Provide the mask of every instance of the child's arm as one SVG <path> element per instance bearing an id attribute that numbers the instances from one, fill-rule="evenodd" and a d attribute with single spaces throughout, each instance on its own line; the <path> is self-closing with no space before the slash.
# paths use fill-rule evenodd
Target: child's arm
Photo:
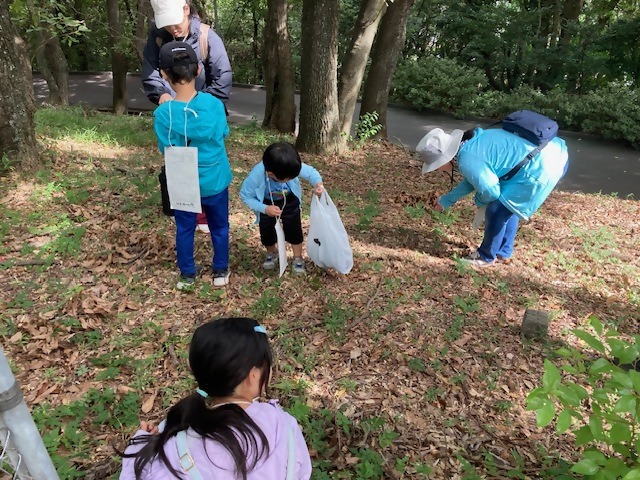
<path id="1" fill-rule="evenodd" d="M 319 173 L 315 168 L 305 163 L 302 163 L 302 167 L 299 176 L 307 181 L 314 186 L 316 194 L 320 195 L 324 189 L 321 175 Z"/>
<path id="2" fill-rule="evenodd" d="M 252 210 L 258 212 L 265 214 L 267 205 L 263 203 L 263 199 L 258 198 L 256 191 L 259 189 L 264 181 L 261 177 L 262 176 L 259 168 L 261 164 L 257 164 L 243 182 L 240 190 L 239 195 L 244 204 Z"/>
<path id="3" fill-rule="evenodd" d="M 295 479 L 307 479 L 311 478 L 312 468 L 311 460 L 307 445 L 300 427 L 294 419 L 293 424 L 290 428 L 294 429 L 293 439 L 295 444 L 295 464 L 296 472 Z"/>
<path id="4" fill-rule="evenodd" d="M 162 119 L 164 107 L 159 107 L 154 113 L 154 130 L 156 134 L 157 139 L 158 149 L 163 156 L 164 154 L 165 147 L 169 145 L 168 129 L 163 123 Z M 160 108 L 163 109 L 161 112 Z"/>

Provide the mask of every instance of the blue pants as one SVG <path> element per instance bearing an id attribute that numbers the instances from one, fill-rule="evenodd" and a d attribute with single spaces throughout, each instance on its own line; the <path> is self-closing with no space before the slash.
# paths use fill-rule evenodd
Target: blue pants
<path id="1" fill-rule="evenodd" d="M 513 252 L 514 242 L 518 227 L 519 221 L 518 216 L 509 210 L 498 200 L 496 200 L 488 205 L 486 210 L 484 234 L 483 242 L 478 249 L 478 253 L 483 260 L 490 262 L 494 261 L 498 257 L 502 259 L 510 258 Z"/>
<path id="2" fill-rule="evenodd" d="M 206 215 L 213 247 L 213 256 L 212 267 L 214 272 L 228 269 L 229 253 L 229 223 L 228 219 L 229 203 L 228 188 L 215 195 L 201 198 L 202 210 Z M 198 214 L 194 213 L 175 210 L 177 263 L 182 276 L 192 276 L 196 274 L 196 267 L 194 259 L 194 238 Z"/>

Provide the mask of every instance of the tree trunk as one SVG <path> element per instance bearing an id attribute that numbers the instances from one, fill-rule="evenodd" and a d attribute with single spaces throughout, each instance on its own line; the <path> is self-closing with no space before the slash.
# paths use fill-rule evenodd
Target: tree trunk
<path id="1" fill-rule="evenodd" d="M 53 36 L 45 43 L 45 54 L 56 85 L 57 85 L 58 95 L 57 99 L 52 99 L 50 94 L 49 102 L 58 105 L 69 105 L 69 99 L 68 81 L 69 71 L 68 63 L 61 46 L 59 36 Z"/>
<path id="2" fill-rule="evenodd" d="M 256 6 L 254 5 L 252 9 L 253 31 L 253 42 L 254 70 L 254 79 L 253 83 L 260 83 L 261 79 L 261 70 L 262 72 L 260 55 L 259 38 L 259 24 L 258 17 L 256 13 Z"/>
<path id="3" fill-rule="evenodd" d="M 133 42 L 137 56 L 141 64 L 143 59 L 143 51 L 147 41 L 149 27 L 149 23 L 148 19 L 152 17 L 153 11 L 151 7 L 151 3 L 147 0 L 137 0 L 136 20 L 134 37 Z"/>
<path id="4" fill-rule="evenodd" d="M 111 54 L 113 81 L 113 113 L 117 115 L 127 114 L 128 108 L 128 95 L 126 86 L 128 67 L 128 60 L 126 56 L 122 51 L 123 40 L 122 35 L 122 26 L 120 21 L 119 0 L 107 0 L 107 8 L 111 45 Z"/>
<path id="5" fill-rule="evenodd" d="M 303 0 L 302 21 L 302 54 L 300 108 L 300 131 L 295 145 L 302 151 L 314 153 L 336 152 L 341 148 L 337 94 L 338 15 L 339 7 L 339 0 Z"/>
<path id="6" fill-rule="evenodd" d="M 0 98 L 0 160 L 4 161 L 5 156 L 19 168 L 26 171 L 34 170 L 39 166 L 40 162 L 35 134 L 34 116 L 35 112 L 35 101 L 33 91 L 31 68 L 25 43 L 19 36 L 9 15 L 8 2 L 0 2 L 0 64 L 0 90 L 3 94 Z"/>
<path id="7" fill-rule="evenodd" d="M 585 0 L 566 0 L 566 2 L 562 14 L 561 36 L 560 37 L 561 46 L 566 50 L 569 46 L 574 32 L 573 28 L 579 21 L 579 17 Z"/>
<path id="8" fill-rule="evenodd" d="M 287 0 L 268 0 L 268 6 L 264 32 L 264 72 L 266 91 L 266 103 L 263 127 L 272 128 L 284 133 L 295 133 L 295 124 L 296 108 L 294 99 L 295 91 L 295 82 L 289 41 L 288 24 Z"/>
<path id="9" fill-rule="evenodd" d="M 406 28 L 409 12 L 415 0 L 397 0 L 390 4 L 382 18 L 372 58 L 371 66 L 365 83 L 360 115 L 377 112 L 378 116 L 378 123 L 383 126 L 377 136 L 385 138 L 387 134 L 386 120 L 388 96 L 396 66 L 406 38 Z"/>
<path id="10" fill-rule="evenodd" d="M 69 105 L 68 82 L 68 63 L 61 46 L 59 38 L 52 33 L 50 24 L 42 19 L 42 14 L 37 10 L 47 7 L 35 7 L 31 0 L 27 4 L 28 11 L 34 28 L 35 48 L 34 46 L 37 67 L 47 83 L 49 91 L 49 103 L 52 105 Z M 52 13 L 45 13 L 48 17 Z"/>
<path id="11" fill-rule="evenodd" d="M 361 0 L 360 10 L 352 31 L 351 41 L 342 66 L 338 88 L 338 99 L 341 131 L 350 134 L 353 115 L 372 44 L 381 18 L 385 9 L 385 0 Z"/>

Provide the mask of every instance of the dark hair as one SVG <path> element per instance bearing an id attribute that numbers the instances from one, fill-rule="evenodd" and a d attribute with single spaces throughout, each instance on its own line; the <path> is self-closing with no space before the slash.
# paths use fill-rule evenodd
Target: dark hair
<path id="1" fill-rule="evenodd" d="M 294 146 L 287 142 L 277 142 L 268 146 L 263 155 L 263 164 L 266 172 L 270 172 L 279 180 L 289 179 L 297 177 L 300 173 L 302 165 L 300 157 Z"/>
<path id="2" fill-rule="evenodd" d="M 461 141 L 466 141 L 474 137 L 475 135 L 475 129 L 470 129 L 465 131 L 464 132 Z"/>
<path id="3" fill-rule="evenodd" d="M 136 479 L 140 479 L 145 466 L 158 457 L 177 479 L 183 477 L 170 463 L 164 450 L 165 443 L 180 431 L 191 428 L 202 437 L 203 444 L 208 439 L 213 439 L 227 449 L 235 463 L 236 476 L 246 480 L 247 472 L 251 471 L 262 457 L 269 454 L 268 440 L 260 428 L 242 408 L 235 404 L 227 404 L 214 408 L 206 406 L 209 398 L 221 398 L 231 396 L 236 388 L 249 374 L 253 367 L 261 369 L 260 387 L 262 392 L 268 385 L 272 360 L 272 353 L 265 333 L 257 332 L 253 328 L 259 325 L 256 320 L 248 318 L 223 318 L 206 323 L 197 328 L 193 335 L 189 351 L 189 361 L 191 369 L 200 389 L 209 395 L 208 400 L 195 392 L 177 403 L 168 412 L 164 431 L 156 435 L 143 435 L 133 439 L 132 444 L 147 443 L 138 453 L 122 455 L 126 457 L 135 457 L 134 468 Z"/>
<path id="4" fill-rule="evenodd" d="M 194 80 L 197 76 L 198 64 L 181 65 L 177 65 L 163 69 L 163 70 L 169 79 L 171 83 L 177 84 L 180 83 L 188 83 Z M 189 53 L 179 52 L 174 54 L 174 61 L 177 62 L 189 60 Z"/>

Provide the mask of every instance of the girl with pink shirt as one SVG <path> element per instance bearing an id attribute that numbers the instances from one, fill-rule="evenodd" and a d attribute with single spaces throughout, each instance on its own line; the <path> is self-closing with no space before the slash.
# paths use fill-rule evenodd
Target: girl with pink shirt
<path id="1" fill-rule="evenodd" d="M 196 329 L 189 349 L 189 365 L 198 385 L 194 392 L 171 407 L 159 430 L 144 421 L 125 452 L 120 480 L 159 480 L 182 479 L 196 480 L 219 479 L 308 480 L 311 475 L 311 460 L 301 429 L 294 418 L 279 407 L 277 401 L 263 402 L 257 401 L 268 385 L 272 362 L 272 354 L 265 328 L 251 318 L 225 318 L 209 322 Z"/>

